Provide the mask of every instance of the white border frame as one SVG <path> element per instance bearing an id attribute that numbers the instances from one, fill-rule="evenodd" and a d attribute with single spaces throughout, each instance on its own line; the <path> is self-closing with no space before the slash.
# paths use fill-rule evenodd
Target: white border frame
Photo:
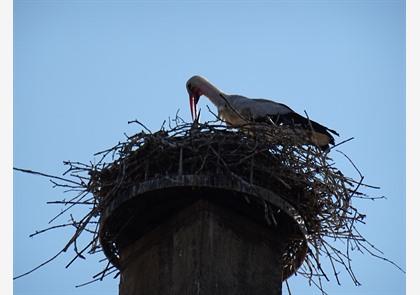
<path id="1" fill-rule="evenodd" d="M 416 213 L 420 208 L 419 194 L 420 192 L 418 182 L 420 159 L 419 155 L 420 151 L 419 138 L 419 116 L 415 114 L 419 109 L 419 74 L 420 62 L 419 25 L 420 2 L 417 0 L 407 0 L 406 3 L 406 268 L 407 272 L 406 283 L 407 294 L 414 295 L 418 286 L 418 279 L 420 275 L 418 264 L 420 260 L 419 248 L 418 221 L 418 213 Z"/>
<path id="2" fill-rule="evenodd" d="M 13 180 L 12 176 L 13 158 L 13 0 L 1 0 L 0 3 L 0 97 L 0 136 L 1 140 L 0 151 L 0 195 L 1 199 L 0 214 L 0 231 L 1 235 L 0 250 L 0 294 L 13 294 L 13 282 L 12 278 L 13 274 Z"/>

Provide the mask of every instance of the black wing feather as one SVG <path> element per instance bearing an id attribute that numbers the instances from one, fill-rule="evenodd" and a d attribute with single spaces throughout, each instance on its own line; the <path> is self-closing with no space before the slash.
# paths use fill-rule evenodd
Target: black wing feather
<path id="1" fill-rule="evenodd" d="M 269 119 L 278 125 L 283 124 L 293 127 L 308 129 L 310 130 L 312 125 L 312 129 L 316 132 L 324 134 L 328 136 L 330 140 L 330 144 L 334 145 L 335 141 L 331 133 L 337 136 L 340 136 L 336 131 L 328 128 L 314 121 L 308 119 L 302 116 L 297 113 L 292 111 L 291 113 L 280 115 L 282 114 L 273 114 L 269 115 L 265 118 L 260 118 L 255 121 L 263 121 L 267 122 Z"/>

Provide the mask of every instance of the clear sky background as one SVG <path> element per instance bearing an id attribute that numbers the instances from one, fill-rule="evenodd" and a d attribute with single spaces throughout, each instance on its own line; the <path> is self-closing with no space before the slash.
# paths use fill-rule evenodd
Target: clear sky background
<path id="1" fill-rule="evenodd" d="M 185 119 L 190 118 L 185 82 L 193 74 L 203 75 L 224 91 L 256 98 L 268 98 L 287 104 L 302 115 L 305 109 L 311 118 L 339 132 L 342 140 L 352 137 L 356 139 L 339 148 L 354 160 L 365 176 L 367 183 L 382 187 L 377 191 L 365 191 L 375 196 L 387 196 L 386 200 L 356 202 L 357 207 L 367 214 L 366 225 L 360 227 L 362 233 L 391 259 L 405 269 L 405 1 L 358 0 L 332 1 L 79 1 L 36 1 L 14 0 L 14 166 L 59 175 L 64 172 L 63 159 L 87 162 L 94 160 L 93 154 L 114 144 L 124 138 L 123 132 L 130 134 L 138 131 L 136 126 L 127 125 L 128 120 L 139 119 L 154 131 L 178 110 Z M 27 235 L 47 226 L 47 222 L 62 208 L 45 202 L 64 198 L 62 191 L 53 188 L 47 179 L 15 172 L 14 177 L 14 274 L 19 275 L 47 259 L 61 249 L 70 233 L 62 230 L 31 238 Z M 68 269 L 63 268 L 73 256 L 68 253 L 29 276 L 16 280 L 13 294 L 118 294 L 118 279 L 111 278 L 76 290 L 75 285 L 82 283 L 101 270 L 100 256 L 88 257 L 87 261 L 78 261 Z M 353 268 L 363 286 L 355 287 L 343 270 L 341 287 L 332 280 L 324 288 L 331 294 L 405 294 L 405 275 L 391 265 L 369 256 L 355 253 Z M 303 278 L 295 277 L 289 280 L 293 294 L 318 294 L 317 288 L 309 286 Z M 331 152 L 332 156 L 345 174 L 357 175 L 338 152 Z M 202 121 L 210 118 L 206 106 L 209 100 L 201 99 Z"/>

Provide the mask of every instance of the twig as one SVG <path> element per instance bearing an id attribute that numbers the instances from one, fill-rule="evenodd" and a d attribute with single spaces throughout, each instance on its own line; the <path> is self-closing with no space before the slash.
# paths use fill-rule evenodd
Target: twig
<path id="1" fill-rule="evenodd" d="M 67 182 L 72 183 L 78 185 L 80 185 L 80 183 L 67 179 L 60 177 L 39 172 L 27 169 L 17 168 L 18 167 L 13 167 L 13 170 L 19 171 L 24 173 L 35 174 L 33 175 L 38 175 L 51 178 L 56 179 Z"/>

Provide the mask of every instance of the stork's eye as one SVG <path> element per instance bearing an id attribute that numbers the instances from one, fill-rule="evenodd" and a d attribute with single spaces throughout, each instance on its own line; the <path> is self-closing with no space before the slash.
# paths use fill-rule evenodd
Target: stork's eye
<path id="1" fill-rule="evenodd" d="M 188 83 L 187 86 L 190 90 L 191 88 L 191 83 Z"/>

